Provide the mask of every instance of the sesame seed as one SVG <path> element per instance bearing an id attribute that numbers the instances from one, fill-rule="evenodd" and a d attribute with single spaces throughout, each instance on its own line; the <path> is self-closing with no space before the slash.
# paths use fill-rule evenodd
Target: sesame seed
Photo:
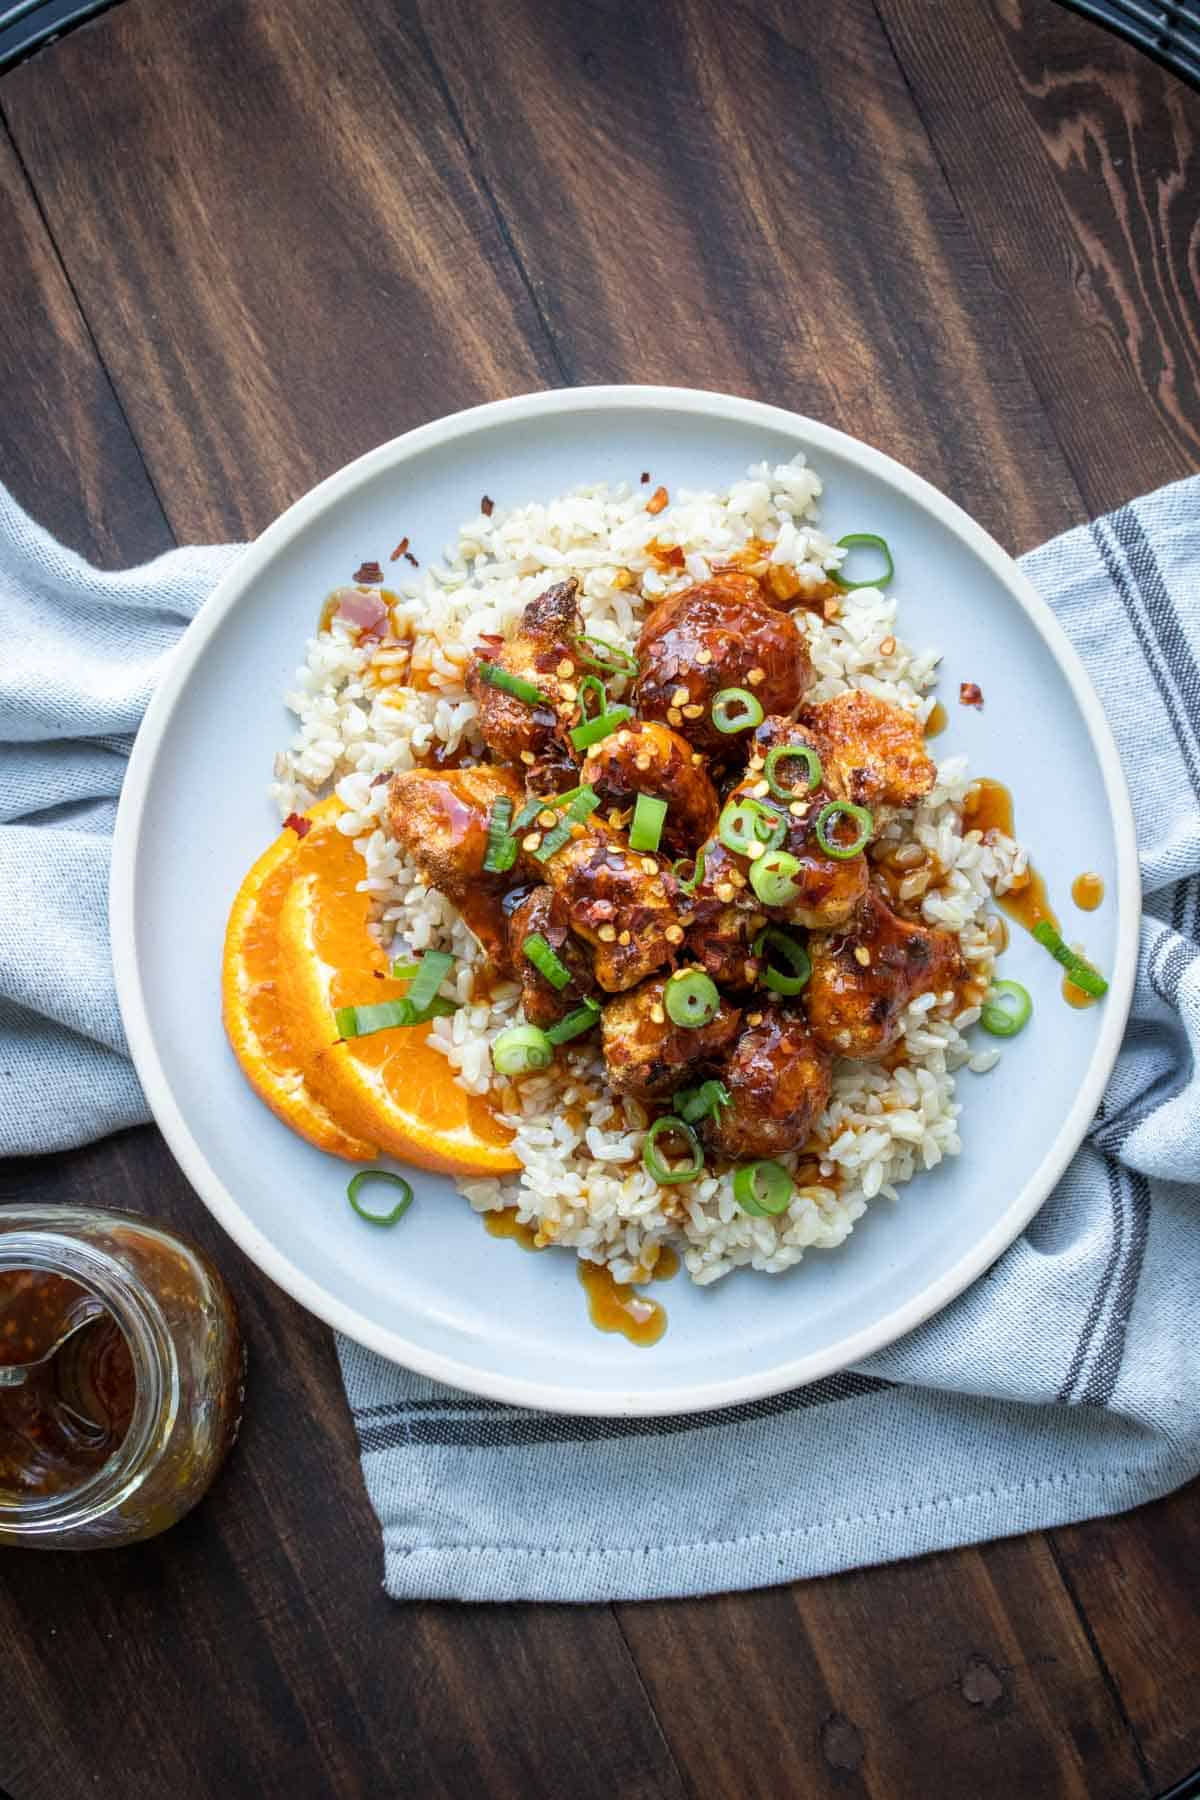
<path id="1" fill-rule="evenodd" d="M 673 924 L 666 929 L 665 934 L 666 940 L 673 944 L 677 944 L 683 941 L 684 933 L 683 928 L 677 924 Z"/>
<path id="2" fill-rule="evenodd" d="M 576 685 L 571 681 L 562 681 L 560 688 L 561 698 L 569 703 L 575 702 L 577 698 L 578 692 Z"/>
<path id="3" fill-rule="evenodd" d="M 693 752 L 691 759 L 693 766 L 700 766 L 703 761 L 703 755 L 699 752 Z"/>
<path id="4" fill-rule="evenodd" d="M 682 913 L 679 918 L 680 924 L 686 928 L 691 927 L 695 920 L 695 915 L 691 913 Z"/>
<path id="5" fill-rule="evenodd" d="M 640 753 L 635 760 L 635 766 L 640 772 L 644 772 L 650 769 L 652 759 L 648 753 Z"/>
<path id="6" fill-rule="evenodd" d="M 702 716 L 704 709 L 702 705 L 695 703 L 690 703 L 681 709 L 684 717 L 690 719 L 695 719 Z"/>
<path id="7" fill-rule="evenodd" d="M 896 640 L 894 636 L 890 635 L 882 640 L 879 646 L 880 655 L 889 656 L 894 653 L 896 646 Z"/>
<path id="8" fill-rule="evenodd" d="M 766 852 L 766 846 L 759 842 L 752 842 L 748 844 L 744 853 L 751 862 L 756 861 Z"/>
<path id="9" fill-rule="evenodd" d="M 727 881 L 718 884 L 716 888 L 716 894 L 718 899 L 725 903 L 732 901 L 734 894 L 734 888 L 731 882 Z"/>
<path id="10" fill-rule="evenodd" d="M 754 667 L 747 672 L 746 680 L 752 686 L 760 685 L 766 678 L 765 670 L 760 667 Z"/>
<path id="11" fill-rule="evenodd" d="M 756 931 L 765 927 L 767 923 L 767 918 L 765 914 L 756 912 L 749 917 L 748 923 L 750 931 Z"/>
<path id="12" fill-rule="evenodd" d="M 622 930 L 619 934 L 617 941 L 622 947 L 628 946 L 632 940 L 631 932 L 628 930 Z"/>
<path id="13" fill-rule="evenodd" d="M 701 649 L 696 654 L 695 660 L 698 665 L 703 666 L 707 666 L 713 662 L 713 655 L 711 651 L 707 649 Z"/>
<path id="14" fill-rule="evenodd" d="M 520 753 L 520 761 L 527 766 L 532 766 L 536 760 L 533 751 L 525 750 Z"/>
<path id="15" fill-rule="evenodd" d="M 666 1016 L 664 1008 L 660 1004 L 654 1003 L 650 1010 L 650 1017 L 652 1022 L 660 1025 L 665 1023 Z"/>
<path id="16" fill-rule="evenodd" d="M 615 828 L 619 827 L 622 821 L 622 815 L 619 809 L 615 807 L 610 810 L 608 817 L 609 824 Z"/>
<path id="17" fill-rule="evenodd" d="M 538 814 L 537 823 L 546 828 L 552 827 L 557 821 L 557 817 L 555 813 L 552 809 L 547 809 Z"/>
<path id="18" fill-rule="evenodd" d="M 757 771 L 762 770 L 765 766 L 765 758 L 760 754 L 756 752 L 750 757 L 748 766 L 751 771 Z"/>
<path id="19" fill-rule="evenodd" d="M 627 729 L 620 729 L 616 735 L 616 741 L 617 745 L 623 747 L 628 745 L 632 740 L 632 733 Z"/>
<path id="20" fill-rule="evenodd" d="M 770 787 L 768 782 L 764 779 L 756 783 L 751 791 L 753 796 L 760 799 L 770 795 Z"/>
<path id="21" fill-rule="evenodd" d="M 680 685 L 674 691 L 672 695 L 672 704 L 680 708 L 690 700 L 690 694 L 689 690 L 686 686 Z"/>
<path id="22" fill-rule="evenodd" d="M 747 984 L 753 983 L 757 975 L 757 965 L 752 959 L 748 959 L 743 964 L 743 973 Z"/>
<path id="23" fill-rule="evenodd" d="M 790 815 L 798 818 L 803 816 L 805 809 L 804 804 L 799 801 L 794 801 L 789 804 L 788 810 Z"/>
<path id="24" fill-rule="evenodd" d="M 747 877 L 738 870 L 730 870 L 730 880 L 733 884 L 735 888 L 744 889 L 748 884 Z"/>
<path id="25" fill-rule="evenodd" d="M 522 841 L 522 848 L 527 851 L 534 851 L 540 846 L 542 833 L 535 831 L 528 834 Z"/>
<path id="26" fill-rule="evenodd" d="M 672 726 L 677 727 L 682 724 L 682 711 L 676 706 L 671 706 L 668 710 L 668 721 Z"/>
<path id="27" fill-rule="evenodd" d="M 616 928 L 610 924 L 603 924 L 598 929 L 597 936 L 600 941 L 606 943 L 611 943 L 616 941 L 617 935 Z"/>
<path id="28" fill-rule="evenodd" d="M 645 856 L 642 860 L 641 866 L 644 873 L 651 875 L 656 874 L 658 869 L 657 863 L 653 857 L 649 856 Z"/>
<path id="29" fill-rule="evenodd" d="M 854 956 L 857 963 L 864 967 L 869 966 L 871 961 L 870 951 L 865 945 L 857 945 L 854 951 Z"/>
<path id="30" fill-rule="evenodd" d="M 558 664 L 556 670 L 557 676 L 564 679 L 570 677 L 574 672 L 574 664 L 570 659 L 564 657 Z"/>
<path id="31" fill-rule="evenodd" d="M 747 1015 L 747 1024 L 753 1027 L 759 1026 L 763 1023 L 764 1015 L 762 1012 L 756 1012 Z"/>

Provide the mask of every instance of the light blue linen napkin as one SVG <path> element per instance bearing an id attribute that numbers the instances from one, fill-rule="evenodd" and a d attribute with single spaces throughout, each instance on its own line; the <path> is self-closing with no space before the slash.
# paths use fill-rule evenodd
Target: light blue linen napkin
<path id="1" fill-rule="evenodd" d="M 1124 751 L 1137 819 L 1147 910 L 1132 1019 L 1119 1063 L 1087 1142 L 1027 1232 L 977 1284 L 934 1320 L 861 1368 L 791 1393 L 707 1415 L 641 1421 L 558 1417 L 477 1400 L 397 1369 L 345 1339 L 338 1346 L 371 1499 L 382 1523 L 387 1591 L 400 1598 L 594 1600 L 686 1594 L 774 1583 L 1121 1510 L 1169 1491 L 1200 1472 L 1200 1081 L 1200 476 L 1132 504 L 1029 555 L 1023 563 L 1082 654 Z M 0 742 L 0 1151 L 54 1150 L 147 1118 L 128 1064 L 110 978 L 105 912 L 108 836 L 128 744 L 166 655 L 235 549 L 179 550 L 131 574 L 102 575 L 53 543 L 0 491 Z"/>

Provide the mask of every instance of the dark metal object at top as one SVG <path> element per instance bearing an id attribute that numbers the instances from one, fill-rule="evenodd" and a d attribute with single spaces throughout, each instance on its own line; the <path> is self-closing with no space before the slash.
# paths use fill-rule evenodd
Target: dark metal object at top
<path id="1" fill-rule="evenodd" d="M 1173 73 L 1200 88 L 1200 0 L 1161 0 L 1156 4 L 1148 0 L 1060 0 L 1071 9 L 1115 31 Z"/>
<path id="2" fill-rule="evenodd" d="M 114 0 L 16 0 L 16 4 L 0 5 L 0 73 L 44 45 L 106 9 Z"/>

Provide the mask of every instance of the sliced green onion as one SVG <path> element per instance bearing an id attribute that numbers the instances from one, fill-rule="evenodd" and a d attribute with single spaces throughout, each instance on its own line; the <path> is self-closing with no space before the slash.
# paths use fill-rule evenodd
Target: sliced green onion
<path id="1" fill-rule="evenodd" d="M 747 689 L 735 687 L 722 690 L 714 697 L 711 709 L 712 721 L 717 730 L 725 734 L 731 734 L 759 725 L 764 717 L 763 707 L 755 695 Z"/>
<path id="2" fill-rule="evenodd" d="M 454 968 L 455 960 L 452 954 L 427 950 L 420 959 L 420 967 L 405 998 L 415 1011 L 424 1012 L 435 998 L 442 983 Z"/>
<path id="3" fill-rule="evenodd" d="M 786 1210 L 793 1195 L 793 1177 L 776 1161 L 762 1160 L 741 1166 L 734 1173 L 734 1198 L 741 1209 L 752 1216 L 778 1215 Z"/>
<path id="4" fill-rule="evenodd" d="M 366 1222 L 379 1226 L 392 1226 L 401 1218 L 411 1205 L 414 1197 L 410 1183 L 402 1177 L 380 1169 L 369 1169 L 358 1172 L 350 1181 L 347 1188 L 347 1197 L 352 1208 Z M 393 1209 L 384 1215 L 368 1211 L 359 1203 L 358 1196 L 363 1186 L 370 1182 L 382 1182 L 399 1190 L 399 1197 Z"/>
<path id="5" fill-rule="evenodd" d="M 523 939 L 522 952 L 524 956 L 553 987 L 560 990 L 568 985 L 571 979 L 571 972 L 558 956 L 546 938 L 541 933 L 534 933 Z"/>
<path id="6" fill-rule="evenodd" d="M 658 1184 L 665 1185 L 694 1180 L 704 1171 L 703 1153 L 697 1134 L 689 1123 L 674 1115 L 664 1115 L 654 1122 L 647 1133 L 643 1148 L 643 1163 L 647 1171 Z M 659 1137 L 669 1133 L 682 1137 L 691 1152 L 692 1162 L 682 1167 L 670 1167 L 661 1158 L 656 1147 Z"/>
<path id="7" fill-rule="evenodd" d="M 846 592 L 866 587 L 885 588 L 894 576 L 894 565 L 888 544 L 882 537 L 867 533 L 850 533 L 838 540 L 838 547 L 848 550 L 856 548 L 870 548 L 879 552 L 884 559 L 885 567 L 883 573 L 870 579 L 854 582 L 845 580 L 840 573 L 834 573 L 831 578 Z"/>
<path id="8" fill-rule="evenodd" d="M 631 706 L 620 705 L 611 707 L 599 716 L 586 721 L 573 729 L 569 734 L 572 745 L 577 750 L 585 750 L 612 734 L 633 715 Z"/>
<path id="9" fill-rule="evenodd" d="M 767 754 L 762 775 L 777 798 L 789 801 L 795 799 L 807 789 L 814 790 L 821 784 L 823 769 L 819 755 L 811 746 L 796 744 L 773 747 Z M 777 773 L 780 764 L 786 760 L 802 760 L 805 765 L 805 786 L 793 786 L 784 785 Z"/>
<path id="10" fill-rule="evenodd" d="M 706 855 L 705 847 L 701 846 L 694 858 L 684 857 L 679 858 L 671 865 L 673 874 L 682 892 L 690 896 L 694 895 L 698 886 L 703 879 Z M 690 878 L 684 879 L 679 872 L 683 866 L 689 862 L 693 862 L 693 872 Z"/>
<path id="11" fill-rule="evenodd" d="M 577 698 L 582 720 L 603 716 L 608 706 L 608 698 L 604 682 L 596 675 L 587 675 L 580 682 L 578 686 Z M 594 711 L 588 710 L 594 703 Z"/>
<path id="12" fill-rule="evenodd" d="M 1002 980 L 993 983 L 986 994 L 981 1011 L 980 1024 L 991 1034 L 1000 1037 L 1014 1037 L 1027 1023 L 1033 1011 L 1031 996 L 1022 985 L 1012 980 Z"/>
<path id="13" fill-rule="evenodd" d="M 749 796 L 727 800 L 718 822 L 718 837 L 725 847 L 746 857 L 761 846 L 772 850 L 781 843 L 786 833 L 786 822 L 776 810 Z"/>
<path id="14" fill-rule="evenodd" d="M 778 849 L 771 849 L 750 865 L 750 883 L 756 895 L 766 906 L 781 906 L 793 899 L 798 891 L 795 876 L 800 872 L 801 864 L 795 856 Z"/>
<path id="15" fill-rule="evenodd" d="M 822 808 L 815 822 L 815 836 L 820 847 L 825 854 L 837 860 L 850 860 L 862 853 L 870 841 L 874 828 L 874 816 L 868 809 L 844 800 L 837 799 L 829 802 Z M 843 816 L 854 821 L 859 826 L 859 835 L 851 844 L 845 845 L 828 836 L 826 829 L 829 822 Z"/>
<path id="16" fill-rule="evenodd" d="M 665 1009 L 672 1022 L 683 1028 L 694 1029 L 708 1025 L 716 1015 L 721 1005 L 718 989 L 710 977 L 701 970 L 689 970 L 671 976 L 665 985 L 664 996 Z"/>
<path id="17" fill-rule="evenodd" d="M 1095 998 L 1101 998 L 1108 990 L 1108 981 L 1089 962 L 1067 946 L 1055 928 L 1046 921 L 1041 921 L 1033 929 L 1033 936 L 1066 970 L 1071 981 L 1084 992 Z"/>
<path id="18" fill-rule="evenodd" d="M 591 787 L 584 787 L 579 790 L 570 801 L 564 818 L 546 833 L 540 845 L 534 852 L 535 859 L 544 864 L 573 837 L 573 824 L 582 824 L 600 804 L 599 797 Z"/>
<path id="19" fill-rule="evenodd" d="M 638 662 L 624 647 L 611 644 L 599 637 L 586 634 L 577 634 L 572 641 L 582 649 L 580 659 L 587 666 L 597 668 L 606 673 L 636 676 L 638 672 Z"/>
<path id="20" fill-rule="evenodd" d="M 489 817 L 487 846 L 483 863 L 484 870 L 491 872 L 504 872 L 511 869 L 516 860 L 518 848 L 517 840 L 510 830 L 513 813 L 513 801 L 506 795 L 500 795 L 493 803 Z"/>
<path id="21" fill-rule="evenodd" d="M 556 803 L 555 798 L 533 796 L 518 812 L 511 825 L 511 833 L 518 843 L 522 834 L 532 825 L 542 811 L 552 808 Z"/>
<path id="22" fill-rule="evenodd" d="M 681 1090 L 675 1094 L 673 1102 L 678 1116 L 688 1123 L 694 1124 L 707 1117 L 719 1117 L 719 1110 L 732 1104 L 732 1099 L 728 1089 L 719 1079 L 708 1079 L 696 1087 Z"/>
<path id="23" fill-rule="evenodd" d="M 390 972 L 392 978 L 398 980 L 407 980 L 412 978 L 418 971 L 420 964 L 417 960 L 404 962 L 397 960 L 392 962 Z"/>
<path id="24" fill-rule="evenodd" d="M 371 1035 L 381 1030 L 425 1024 L 434 1017 L 448 1016 L 459 1010 L 456 1003 L 436 997 L 423 1009 L 415 1008 L 410 999 L 406 997 L 398 1000 L 335 1009 L 335 1019 L 339 1037 L 345 1039 Z"/>
<path id="25" fill-rule="evenodd" d="M 581 1006 L 550 1027 L 546 1034 L 551 1043 L 556 1046 L 567 1042 L 591 1029 L 600 1017 L 601 1005 L 589 997 L 584 1000 Z"/>
<path id="26" fill-rule="evenodd" d="M 666 800 L 638 792 L 629 835 L 629 848 L 636 852 L 657 852 L 661 838 L 662 828 L 668 809 Z"/>
<path id="27" fill-rule="evenodd" d="M 513 1026 L 500 1033 L 492 1044 L 491 1055 L 494 1068 L 502 1075 L 517 1076 L 547 1068 L 553 1060 L 554 1047 L 546 1032 L 535 1026 L 526 1024 Z"/>
<path id="28" fill-rule="evenodd" d="M 795 937 L 780 928 L 771 926 L 760 932 L 752 945 L 755 955 L 773 951 L 789 966 L 789 974 L 767 964 L 760 978 L 762 985 L 777 993 L 790 996 L 800 993 L 807 984 L 811 974 L 811 962 L 807 951 Z"/>
<path id="29" fill-rule="evenodd" d="M 505 692 L 529 705 L 549 705 L 548 699 L 535 685 L 493 663 L 481 662 L 476 665 L 479 676 L 488 684 L 497 689 Z"/>

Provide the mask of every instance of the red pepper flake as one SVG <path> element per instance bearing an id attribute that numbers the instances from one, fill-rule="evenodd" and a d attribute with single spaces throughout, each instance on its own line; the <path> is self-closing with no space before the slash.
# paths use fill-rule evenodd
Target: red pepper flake
<path id="1" fill-rule="evenodd" d="M 489 496 L 485 494 L 482 498 L 480 504 L 480 510 L 486 516 L 490 517 L 494 510 L 494 503 Z"/>
<path id="2" fill-rule="evenodd" d="M 406 560 L 414 567 L 420 567 L 417 557 L 407 550 L 403 553 Z"/>
<path id="3" fill-rule="evenodd" d="M 659 544 L 655 538 L 647 544 L 646 548 L 660 569 L 682 569 L 685 565 L 685 556 L 681 546 L 668 546 Z"/>
<path id="4" fill-rule="evenodd" d="M 647 503 L 646 512 L 652 515 L 656 515 L 666 508 L 669 497 L 666 487 L 660 485 Z"/>
<path id="5" fill-rule="evenodd" d="M 980 710 L 983 705 L 983 696 L 981 688 L 974 682 L 965 682 L 960 685 L 959 700 L 961 705 L 973 707 Z"/>
<path id="6" fill-rule="evenodd" d="M 396 561 L 407 551 L 410 541 L 408 536 L 404 536 L 391 554 L 389 559 L 392 563 Z"/>
<path id="7" fill-rule="evenodd" d="M 302 815 L 292 811 L 284 821 L 284 828 L 293 830 L 299 838 L 303 838 L 311 828 L 311 821 Z"/>
<path id="8" fill-rule="evenodd" d="M 366 585 L 378 585 L 382 583 L 383 573 L 381 566 L 377 561 L 364 561 L 352 578 L 355 583 Z"/>
<path id="9" fill-rule="evenodd" d="M 372 778 L 370 785 L 372 789 L 390 781 L 391 775 L 389 771 L 381 771 Z"/>
<path id="10" fill-rule="evenodd" d="M 651 478 L 649 471 L 642 471 L 640 478 L 640 482 L 644 485 L 649 483 Z"/>

